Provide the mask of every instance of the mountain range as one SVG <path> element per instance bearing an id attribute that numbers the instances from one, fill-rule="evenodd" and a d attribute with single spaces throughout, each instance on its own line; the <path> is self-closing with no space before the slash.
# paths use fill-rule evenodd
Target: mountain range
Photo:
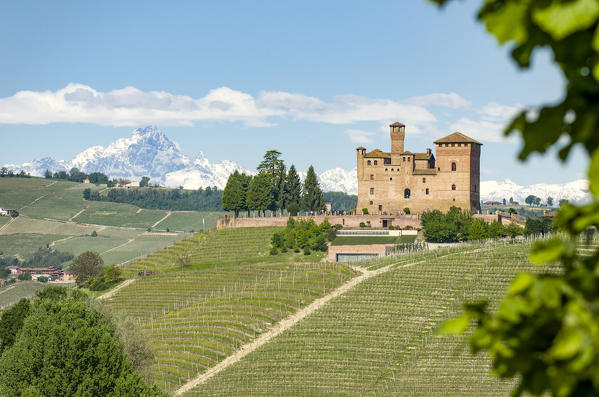
<path id="1" fill-rule="evenodd" d="M 151 182 L 170 187 L 183 187 L 189 189 L 196 189 L 200 187 L 216 186 L 222 189 L 226 184 L 228 176 L 236 170 L 250 174 L 256 172 L 226 159 L 219 163 L 212 163 L 201 152 L 193 159 L 182 153 L 177 144 L 169 139 L 166 135 L 155 127 L 136 128 L 130 137 L 119 139 L 108 146 L 93 146 L 78 154 L 71 161 L 57 160 L 50 157 L 45 157 L 18 165 L 7 163 L 6 167 L 15 171 L 24 171 L 36 176 L 42 176 L 47 169 L 53 172 L 68 171 L 74 167 L 86 173 L 101 172 L 112 178 L 120 178 L 138 181 L 143 176 L 150 176 Z M 552 197 L 556 204 L 561 198 L 573 201 L 583 201 L 589 197 L 587 180 L 578 180 L 564 184 L 536 184 L 528 186 L 521 186 L 508 179 L 500 182 L 491 180 L 481 182 L 481 199 L 496 201 L 512 198 L 516 201 L 523 203 L 526 197 L 531 194 L 540 197 L 544 203 L 547 197 Z M 322 172 L 319 176 L 321 186 L 324 191 L 339 191 L 351 194 L 357 194 L 357 186 L 356 169 L 349 170 L 334 168 Z M 299 172 L 302 180 L 306 173 Z"/>

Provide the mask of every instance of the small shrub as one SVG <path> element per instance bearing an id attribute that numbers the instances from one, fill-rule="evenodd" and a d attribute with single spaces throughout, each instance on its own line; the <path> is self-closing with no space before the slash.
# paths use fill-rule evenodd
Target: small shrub
<path id="1" fill-rule="evenodd" d="M 284 253 L 288 252 L 288 249 L 285 245 L 281 250 L 282 253 Z"/>
<path id="2" fill-rule="evenodd" d="M 367 225 L 363 222 L 360 222 L 359 226 L 362 228 L 365 228 L 366 226 Z"/>
<path id="3" fill-rule="evenodd" d="M 92 237 L 97 237 L 98 235 L 96 231 L 94 231 L 96 230 L 92 231 L 91 236 Z"/>
<path id="4" fill-rule="evenodd" d="M 40 283 L 44 283 L 48 282 L 49 278 L 45 276 L 41 276 L 39 277 L 38 277 L 37 281 L 42 282 Z"/>
<path id="5" fill-rule="evenodd" d="M 368 213 L 368 208 L 363 208 L 362 211 L 364 215 L 367 215 Z"/>
<path id="6" fill-rule="evenodd" d="M 300 251 L 300 248 L 296 246 L 294 248 L 294 252 L 297 253 L 301 252 Z"/>
<path id="7" fill-rule="evenodd" d="M 278 250 L 277 247 L 273 246 L 270 250 L 270 255 L 276 255 L 278 254 Z"/>
<path id="8" fill-rule="evenodd" d="M 147 230 L 147 232 L 151 232 L 152 231 L 151 227 L 148 227 Z"/>
<path id="9" fill-rule="evenodd" d="M 311 251 L 309 247 L 307 246 L 306 246 L 303 251 L 303 254 L 306 255 L 310 255 L 311 253 Z"/>
<path id="10" fill-rule="evenodd" d="M 410 213 L 410 209 L 409 207 L 405 207 L 403 210 L 404 213 L 409 215 Z"/>
<path id="11" fill-rule="evenodd" d="M 167 227 L 166 230 L 167 233 L 170 232 L 170 228 Z"/>

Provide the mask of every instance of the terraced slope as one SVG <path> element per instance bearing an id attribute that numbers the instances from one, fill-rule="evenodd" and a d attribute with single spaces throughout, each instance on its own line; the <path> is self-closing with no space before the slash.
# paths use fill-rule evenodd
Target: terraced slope
<path id="1" fill-rule="evenodd" d="M 248 228 L 213 230 L 195 235 L 135 262 L 125 267 L 124 271 L 129 274 L 136 273 L 143 270 L 150 271 L 160 271 L 176 269 L 183 262 L 189 264 L 197 265 L 219 263 L 237 263 L 241 261 L 257 261 L 268 255 L 271 238 L 275 228 L 271 227 Z"/>
<path id="2" fill-rule="evenodd" d="M 337 395 L 360 396 L 364 395 L 479 396 L 507 395 L 511 384 L 488 376 L 489 362 L 484 356 L 474 356 L 470 354 L 464 339 L 434 335 L 434 330 L 446 319 L 459 313 L 461 302 L 468 299 L 490 298 L 494 305 L 504 294 L 507 286 L 517 272 L 532 269 L 527 260 L 528 244 L 487 246 L 480 251 L 447 255 L 431 254 L 424 263 L 398 265 L 387 272 L 368 279 L 283 334 L 186 394 L 190 396 L 216 395 L 237 396 L 308 395 Z"/>
<path id="3" fill-rule="evenodd" d="M 351 278 L 356 274 L 341 265 L 287 264 L 269 264 L 220 265 L 202 269 L 165 272 L 142 278 L 117 293 L 107 304 L 115 311 L 134 317 L 156 353 L 156 359 L 149 372 L 155 382 L 166 390 L 171 391 L 234 352 L 242 345 L 252 340 L 282 319 Z"/>

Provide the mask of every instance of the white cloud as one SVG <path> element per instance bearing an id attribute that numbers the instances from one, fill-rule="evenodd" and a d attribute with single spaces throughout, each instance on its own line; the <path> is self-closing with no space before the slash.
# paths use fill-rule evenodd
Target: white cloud
<path id="1" fill-rule="evenodd" d="M 270 126 L 278 118 L 288 118 L 333 124 L 352 124 L 356 122 L 371 121 L 388 123 L 399 120 L 409 125 L 416 131 L 429 129 L 437 120 L 427 107 L 440 106 L 455 108 L 469 106 L 469 102 L 455 94 L 432 94 L 400 101 L 372 98 L 350 94 L 335 96 L 332 102 L 327 102 L 315 97 L 286 92 L 262 92 L 256 97 L 244 92 L 225 87 L 216 88 L 199 98 L 173 94 L 163 91 L 142 91 L 132 86 L 107 92 L 98 91 L 87 85 L 73 83 L 56 91 L 20 91 L 10 97 L 0 98 L 0 123 L 13 124 L 86 123 L 117 126 L 134 126 L 144 124 L 177 125 L 192 125 L 195 121 L 208 120 L 243 121 L 252 126 Z"/>
<path id="2" fill-rule="evenodd" d="M 349 129 L 345 131 L 346 134 L 352 142 L 357 143 L 372 143 L 373 141 L 371 137 L 376 135 L 376 133 L 372 132 L 355 129 Z"/>
<path id="3" fill-rule="evenodd" d="M 477 140 L 491 142 L 508 142 L 513 140 L 513 138 L 506 137 L 502 134 L 505 127 L 505 123 L 500 123 L 483 120 L 476 121 L 462 116 L 457 122 L 452 123 L 450 127 L 452 131 L 458 131 Z"/>
<path id="4" fill-rule="evenodd" d="M 470 108 L 472 104 L 471 102 L 463 98 L 456 93 L 434 93 L 428 95 L 413 97 L 409 98 L 404 102 L 412 105 L 428 107 L 437 106 L 445 107 L 453 109 L 466 108 Z"/>
<path id="5" fill-rule="evenodd" d="M 503 105 L 492 102 L 490 102 L 482 108 L 479 112 L 485 120 L 506 121 L 511 120 L 517 113 L 523 110 L 523 106 L 519 105 L 512 106 L 508 105 Z"/>

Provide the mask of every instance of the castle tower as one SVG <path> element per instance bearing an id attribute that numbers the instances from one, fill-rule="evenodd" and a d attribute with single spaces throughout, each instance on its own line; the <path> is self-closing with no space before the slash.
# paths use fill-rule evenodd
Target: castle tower
<path id="1" fill-rule="evenodd" d="M 399 122 L 395 122 L 388 127 L 390 127 L 391 145 L 391 154 L 399 154 L 404 152 L 405 127 L 405 125 Z"/>

